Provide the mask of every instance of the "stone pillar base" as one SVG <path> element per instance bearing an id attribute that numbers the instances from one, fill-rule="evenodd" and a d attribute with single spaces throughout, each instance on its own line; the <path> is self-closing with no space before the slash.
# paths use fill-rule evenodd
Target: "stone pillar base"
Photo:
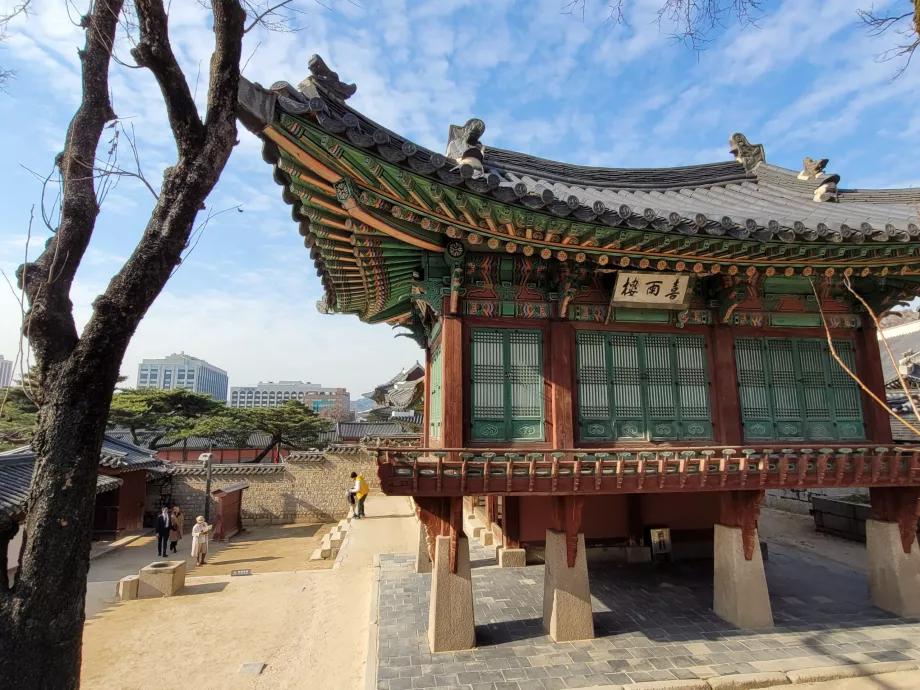
<path id="1" fill-rule="evenodd" d="M 122 577 L 118 582 L 116 588 L 116 595 L 118 599 L 123 601 L 128 600 L 133 600 L 137 598 L 139 579 L 137 575 Z"/>
<path id="2" fill-rule="evenodd" d="M 175 595 L 184 587 L 185 583 L 187 565 L 186 560 L 180 561 L 162 561 L 153 563 L 141 569 L 138 574 L 137 597 L 144 598 Z"/>
<path id="3" fill-rule="evenodd" d="M 594 639 L 594 632 L 584 535 L 579 533 L 575 566 L 569 569 L 568 565 L 565 533 L 547 529 L 546 537 L 543 612 L 543 626 L 555 642 L 560 642 L 589 639 Z"/>
<path id="4" fill-rule="evenodd" d="M 869 583 L 870 599 L 874 605 L 900 616 L 909 617 L 920 616 L 920 550 L 915 536 L 909 555 L 904 553 L 898 523 L 894 522 L 884 522 L 868 519 L 866 523 L 867 570 Z"/>
<path id="5" fill-rule="evenodd" d="M 755 549 L 752 560 L 746 561 L 744 554 L 744 548 L 741 528 L 716 524 L 714 528 L 714 611 L 718 616 L 742 629 L 766 628 L 774 625 L 762 557 L 760 549 Z"/>
<path id="6" fill-rule="evenodd" d="M 480 540 L 480 545 L 483 547 L 488 547 L 494 545 L 494 536 L 492 532 L 490 527 L 486 527 L 481 531 L 479 536 Z"/>
<path id="7" fill-rule="evenodd" d="M 419 521 L 419 533 L 417 551 L 415 563 L 415 573 L 430 573 L 432 570 L 432 565 L 428 549 L 427 535 L 427 531 L 424 524 Z"/>
<path id="8" fill-rule="evenodd" d="M 497 557 L 498 567 L 503 568 L 518 568 L 525 567 L 526 563 L 526 551 L 522 548 L 511 549 L 503 547 L 497 547 Z"/>
<path id="9" fill-rule="evenodd" d="M 436 557 L 433 565 L 428 628 L 428 638 L 431 653 L 465 650 L 475 648 L 474 613 L 468 538 L 464 537 L 459 538 L 456 574 L 450 572 L 450 537 L 439 535 L 436 539 Z"/>

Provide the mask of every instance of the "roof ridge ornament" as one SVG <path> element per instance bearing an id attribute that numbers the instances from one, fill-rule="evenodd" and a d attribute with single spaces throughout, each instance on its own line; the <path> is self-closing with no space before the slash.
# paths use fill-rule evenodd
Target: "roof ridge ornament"
<path id="1" fill-rule="evenodd" d="M 457 168 L 465 179 L 469 179 L 477 172 L 482 174 L 484 170 L 483 163 L 485 151 L 485 147 L 479 140 L 486 128 L 485 124 L 481 119 L 471 118 L 464 126 L 450 125 L 449 130 L 448 141 L 445 156 L 457 162 Z"/>
<path id="2" fill-rule="evenodd" d="M 730 151 L 735 157 L 735 160 L 743 165 L 746 171 L 750 172 L 760 163 L 766 163 L 765 152 L 764 148 L 762 144 L 751 144 L 743 134 L 739 133 L 734 133 L 729 137 Z"/>
<path id="3" fill-rule="evenodd" d="M 803 161 L 803 170 L 798 174 L 797 179 L 804 180 L 816 179 L 819 177 L 823 176 L 825 167 L 829 163 L 829 159 L 813 159 L 809 157 L 805 157 Z"/>
<path id="4" fill-rule="evenodd" d="M 312 75 L 303 80 L 298 86 L 298 90 L 309 98 L 315 94 L 308 92 L 311 90 L 304 88 L 310 86 L 336 101 L 343 103 L 355 93 L 357 88 L 355 84 L 348 84 L 341 81 L 338 74 L 329 68 L 321 56 L 313 54 L 307 64 Z"/>

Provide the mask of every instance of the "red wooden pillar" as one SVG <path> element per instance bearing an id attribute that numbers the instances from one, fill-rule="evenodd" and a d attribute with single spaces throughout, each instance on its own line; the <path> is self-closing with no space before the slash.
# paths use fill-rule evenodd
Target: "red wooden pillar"
<path id="1" fill-rule="evenodd" d="M 870 488 L 870 498 L 873 521 L 898 523 L 902 546 L 905 554 L 910 554 L 917 532 L 918 500 L 920 500 L 920 487 L 912 486 L 908 487 L 888 487 Z"/>
<path id="2" fill-rule="evenodd" d="M 567 495 L 565 496 L 553 496 L 552 501 L 552 515 L 553 529 L 560 532 L 564 532 L 566 536 L 567 562 L 569 568 L 575 567 L 578 541 L 578 536 L 581 531 L 584 497 Z"/>
<path id="3" fill-rule="evenodd" d="M 856 356 L 857 374 L 863 383 L 882 400 L 886 399 L 885 384 L 880 355 L 880 344 L 877 337 L 877 329 L 871 321 L 856 333 Z M 893 440 L 890 424 L 890 417 L 885 410 L 861 390 L 861 398 L 864 411 L 864 420 L 866 425 L 867 439 L 875 443 L 890 444 Z M 887 350 L 883 356 L 888 357 Z"/>
<path id="4" fill-rule="evenodd" d="M 760 512 L 760 505 L 765 492 L 761 490 L 725 491 L 719 494 L 720 506 L 719 524 L 731 527 L 740 527 L 742 531 L 742 537 L 745 559 L 749 561 L 753 559 L 754 549 L 758 547 L 756 536 L 757 523 Z"/>
<path id="5" fill-rule="evenodd" d="M 452 573 L 457 573 L 457 558 L 459 547 L 459 540 L 463 536 L 463 497 L 459 496 L 447 497 L 420 497 L 415 498 L 417 516 L 426 529 L 426 533 L 429 555 L 433 563 L 435 558 L 435 545 L 437 536 L 447 536 L 451 537 L 450 562 L 450 569 Z"/>
<path id="6" fill-rule="evenodd" d="M 548 439 L 556 449 L 570 449 L 574 447 L 573 393 L 574 371 L 574 330 L 569 323 L 562 321 L 553 321 L 550 326 L 550 340 L 549 345 L 551 353 L 549 379 L 551 386 L 551 437 Z"/>
<path id="7" fill-rule="evenodd" d="M 502 519 L 503 547 L 506 549 L 516 549 L 520 548 L 520 498 L 517 496 L 503 496 Z"/>
<path id="8" fill-rule="evenodd" d="M 424 449 L 430 447 L 430 427 L 429 423 L 431 410 L 431 348 L 426 346 L 425 359 L 425 374 L 423 408 L 423 425 L 421 442 Z"/>
<path id="9" fill-rule="evenodd" d="M 443 320 L 441 340 L 442 364 L 442 439 L 444 448 L 462 448 L 464 443 L 463 412 L 464 408 L 463 397 L 464 382 L 462 322 L 460 318 L 445 316 Z"/>
<path id="10" fill-rule="evenodd" d="M 734 356 L 734 338 L 732 330 L 728 326 L 717 324 L 713 329 L 713 370 L 711 374 L 711 403 L 716 429 L 715 438 L 725 445 L 733 446 L 743 443 L 743 438 L 740 399 Z"/>

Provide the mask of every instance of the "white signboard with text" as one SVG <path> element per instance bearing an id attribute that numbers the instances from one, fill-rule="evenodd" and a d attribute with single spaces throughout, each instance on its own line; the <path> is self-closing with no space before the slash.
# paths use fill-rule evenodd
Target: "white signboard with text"
<path id="1" fill-rule="evenodd" d="M 688 297 L 688 287 L 690 276 L 678 274 L 626 272 L 618 272 L 615 285 L 613 304 L 620 306 L 660 307 L 673 309 L 685 307 Z"/>

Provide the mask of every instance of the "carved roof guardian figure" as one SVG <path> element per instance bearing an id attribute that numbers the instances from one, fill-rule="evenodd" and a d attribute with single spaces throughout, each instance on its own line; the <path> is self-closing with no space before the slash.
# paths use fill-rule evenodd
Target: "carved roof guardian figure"
<path id="1" fill-rule="evenodd" d="M 314 54 L 309 60 L 308 67 L 311 73 L 299 86 L 297 90 L 302 91 L 304 86 L 308 82 L 328 96 L 342 103 L 355 94 L 357 88 L 355 84 L 347 84 L 342 82 L 337 73 L 330 69 L 319 55 Z"/>
<path id="2" fill-rule="evenodd" d="M 730 152 L 735 156 L 735 160 L 743 165 L 746 171 L 752 171 L 758 163 L 766 163 L 764 147 L 760 144 L 751 144 L 743 134 L 739 133 L 734 133 L 729 137 L 730 148 Z"/>
<path id="3" fill-rule="evenodd" d="M 485 147 L 479 140 L 485 130 L 485 124 L 482 120 L 474 118 L 469 120 L 464 126 L 450 125 L 446 156 L 457 162 L 457 168 L 463 177 L 468 179 L 476 174 L 484 173 L 483 163 L 485 152 Z"/>

